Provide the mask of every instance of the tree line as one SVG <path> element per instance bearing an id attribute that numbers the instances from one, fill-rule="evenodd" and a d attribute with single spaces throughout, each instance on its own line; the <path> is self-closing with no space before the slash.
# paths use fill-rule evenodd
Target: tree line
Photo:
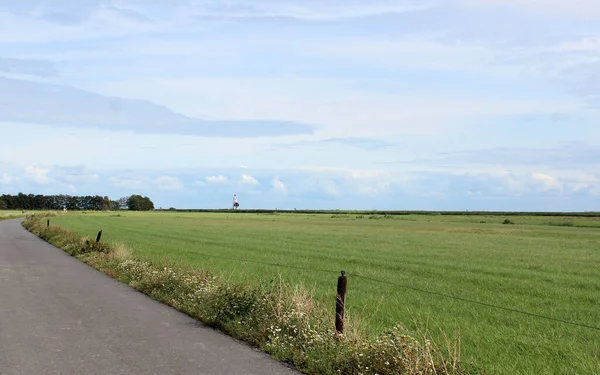
<path id="1" fill-rule="evenodd" d="M 39 195 L 18 193 L 18 195 L 10 195 L 4 194 L 0 196 L 0 210 L 64 210 L 100 211 L 117 210 L 148 211 L 154 210 L 154 205 L 150 198 L 139 195 L 132 195 L 128 197 L 122 197 L 117 200 L 112 200 L 106 196 L 92 195 L 84 196 L 58 195 Z"/>

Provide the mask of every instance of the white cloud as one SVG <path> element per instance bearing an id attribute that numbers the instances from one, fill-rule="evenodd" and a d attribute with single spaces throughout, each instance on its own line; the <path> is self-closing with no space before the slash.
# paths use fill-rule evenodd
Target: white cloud
<path id="1" fill-rule="evenodd" d="M 305 183 L 309 186 L 330 196 L 338 197 L 351 195 L 374 196 L 390 193 L 392 187 L 399 188 L 403 183 L 407 181 L 407 175 L 399 172 L 394 172 L 375 169 L 359 169 L 341 168 L 322 166 L 311 166 L 294 169 L 301 173 L 307 173 L 311 175 Z"/>
<path id="2" fill-rule="evenodd" d="M 242 174 L 241 176 L 240 183 L 244 184 L 253 185 L 257 185 L 259 184 L 258 180 L 253 177 L 246 174 Z"/>
<path id="3" fill-rule="evenodd" d="M 161 190 L 178 191 L 183 189 L 183 183 L 177 178 L 169 176 L 161 176 L 154 180 L 154 184 Z"/>
<path id="4" fill-rule="evenodd" d="M 443 34 L 428 35 L 404 36 L 393 40 L 352 37 L 324 41 L 315 45 L 307 51 L 308 55 L 316 57 L 344 57 L 368 62 L 374 66 L 381 67 L 453 70 L 460 71 L 479 69 L 489 69 L 496 68 L 492 64 L 498 51 L 491 46 L 465 42 L 456 45 L 438 40 Z M 408 54 L 411 58 L 407 59 Z"/>
<path id="5" fill-rule="evenodd" d="M 335 182 L 329 181 L 324 181 L 321 185 L 322 191 L 326 194 L 330 196 L 336 197 L 340 197 L 343 195 L 341 189 Z"/>
<path id="6" fill-rule="evenodd" d="M 118 177 L 110 177 L 108 180 L 110 184 L 116 187 L 128 189 L 138 189 L 144 187 L 145 187 L 145 183 L 141 180 L 136 178 Z"/>
<path id="7" fill-rule="evenodd" d="M 168 17 L 162 17 L 151 22 L 146 22 L 129 17 L 123 12 L 107 7 L 99 7 L 100 2 L 87 9 L 79 8 L 74 2 L 68 9 L 43 15 L 44 6 L 34 6 L 31 13 L 24 16 L 17 11 L 13 13 L 5 12 L 0 12 L 0 23 L 7 32 L 0 33 L 0 42 L 21 42 L 25 43 L 30 42 L 39 43 L 57 41 L 72 41 L 101 38 L 124 37 L 146 32 L 155 32 L 163 30 L 183 31 L 182 25 L 189 27 L 190 22 L 184 22 L 189 19 L 184 10 L 179 15 L 176 11 L 171 13 Z M 52 13 L 65 18 L 61 20 L 51 16 Z M 52 3 L 51 9 L 55 7 L 56 3 Z M 74 22 L 65 22 L 70 18 Z M 170 13 L 165 10 L 165 14 Z"/>
<path id="8" fill-rule="evenodd" d="M 233 139 L 175 135 L 135 134 L 131 132 L 94 129 L 87 129 L 15 122 L 0 122 L 0 127 L 6 127 L 11 130 L 2 137 L 3 145 L 0 149 L 0 160 L 13 160 L 15 154 L 22 154 L 20 158 L 14 160 L 14 164 L 21 166 L 34 165 L 46 155 L 50 155 L 51 164 L 69 166 L 75 163 L 96 170 L 122 170 L 124 165 L 127 169 L 146 169 L 150 166 L 157 169 L 211 167 L 215 170 L 239 165 L 241 159 L 262 167 L 271 167 L 281 163 L 282 157 L 266 160 L 257 152 L 278 138 Z M 90 149 L 105 149 L 110 142 L 111 157 L 99 158 L 94 154 L 89 152 Z M 34 139 L 26 139 L 31 134 L 37 135 Z M 160 147 L 148 148 L 147 145 L 160 145 Z M 208 154 L 213 155 L 210 159 L 204 158 Z"/>
<path id="9" fill-rule="evenodd" d="M 535 113 L 573 112 L 583 109 L 583 104 L 578 100 L 569 98 L 551 99 L 537 97 L 527 98 L 495 98 L 491 95 L 448 95 L 444 93 L 426 92 L 410 94 L 403 92 L 382 92 L 358 90 L 353 85 L 360 85 L 360 80 L 343 80 L 324 78 L 240 78 L 152 79 L 98 84 L 96 88 L 108 94 L 129 97 L 141 97 L 165 104 L 189 116 L 207 116 L 216 118 L 245 119 L 283 119 L 320 126 L 319 135 L 323 137 L 374 137 L 400 135 L 434 135 L 452 132 L 466 127 L 470 120 L 495 116 L 510 115 L 514 116 Z M 198 97 L 206 98 L 200 103 L 192 98 Z M 237 106 L 231 107 L 230 102 L 235 102 Z M 159 91 L 150 88 L 161 87 Z"/>
<path id="10" fill-rule="evenodd" d="M 287 17 L 305 20 L 330 20 L 348 18 L 356 18 L 391 13 L 401 13 L 431 8 L 431 2 L 424 1 L 402 0 L 389 1 L 385 0 L 375 0 L 368 2 L 354 0 L 350 1 L 330 0 L 326 1 L 306 0 L 301 2 L 293 1 L 271 1 L 257 0 L 250 3 L 246 1 L 228 1 L 228 6 L 213 7 L 203 7 L 200 2 L 194 13 L 199 15 L 214 16 L 221 16 L 241 18 L 248 17 Z"/>
<path id="11" fill-rule="evenodd" d="M 570 40 L 557 43 L 557 44 L 545 47 L 539 48 L 540 52 L 570 53 L 573 52 L 591 52 L 600 53 L 600 35 L 595 35 L 593 36 L 587 36 L 575 37 L 574 40 Z"/>
<path id="12" fill-rule="evenodd" d="M 536 0 L 450 0 L 453 2 L 469 8 L 492 10 L 499 8 L 506 8 L 522 12 L 527 12 L 536 15 L 543 14 L 547 14 L 560 17 L 560 18 L 571 17 L 591 19 L 600 18 L 600 3 L 596 0 L 575 0 L 571 1 L 559 0 L 546 0 L 542 1 Z"/>
<path id="13" fill-rule="evenodd" d="M 298 171 L 329 175 L 332 176 L 341 177 L 347 180 L 364 181 L 375 181 L 392 178 L 392 172 L 379 169 L 357 169 L 322 166 L 305 166 L 297 168 Z"/>
<path id="14" fill-rule="evenodd" d="M 563 189 L 566 194 L 571 193 L 575 193 L 586 192 L 593 196 L 597 196 L 600 195 L 600 170 L 595 174 L 568 170 L 566 171 L 560 171 L 554 172 L 559 180 L 562 181 Z"/>
<path id="15" fill-rule="evenodd" d="M 562 197 L 567 197 L 574 193 L 583 193 L 593 196 L 600 195 L 600 170 L 597 175 L 567 170 L 551 170 L 543 172 L 532 172 L 529 167 L 513 167 L 509 170 L 500 168 L 471 166 L 467 167 L 435 168 L 424 168 L 422 173 L 427 173 L 435 179 L 441 178 L 445 175 L 457 177 L 470 177 L 475 179 L 477 187 L 469 194 L 483 194 L 476 188 L 484 188 L 487 193 L 483 195 L 495 194 L 511 197 L 516 197 L 528 195 L 536 195 L 548 193 L 554 194 L 559 193 Z M 452 189 L 444 186 L 444 192 L 453 193 Z M 416 186 L 411 181 L 407 186 Z M 415 172 L 416 176 L 422 172 Z"/>
<path id="16" fill-rule="evenodd" d="M 19 181 L 19 178 L 11 176 L 11 175 L 7 173 L 3 173 L 0 177 L 0 184 L 6 185 L 10 185 L 14 183 Z"/>
<path id="17" fill-rule="evenodd" d="M 226 176 L 220 175 L 216 175 L 214 176 L 209 176 L 205 179 L 207 183 L 224 183 L 228 182 L 228 178 Z"/>
<path id="18" fill-rule="evenodd" d="M 379 194 L 380 192 L 377 188 L 370 186 L 360 186 L 358 189 L 358 193 L 362 195 L 371 195 L 371 196 Z"/>
<path id="19" fill-rule="evenodd" d="M 533 180 L 541 184 L 544 191 L 552 190 L 556 190 L 563 191 L 563 184 L 553 177 L 549 175 L 542 173 L 533 173 L 532 176 Z"/>
<path id="20" fill-rule="evenodd" d="M 51 170 L 51 168 L 43 168 L 32 166 L 28 166 L 26 169 L 26 176 L 37 183 L 41 184 L 45 184 L 50 183 L 51 179 L 48 175 L 48 174 Z"/>
<path id="21" fill-rule="evenodd" d="M 287 187 L 285 183 L 278 178 L 280 177 L 275 177 L 272 181 L 271 183 L 275 191 L 282 194 L 286 194 L 287 192 Z"/>
<path id="22" fill-rule="evenodd" d="M 66 182 L 73 183 L 93 183 L 98 181 L 100 177 L 98 174 L 94 173 L 85 173 L 83 174 L 68 174 L 64 175 L 61 179 Z"/>
<path id="23" fill-rule="evenodd" d="M 410 0 L 374 0 L 368 3 L 361 1 L 313 1 L 305 0 L 301 2 L 259 0 L 250 2 L 243 0 L 230 0 L 226 2 L 204 1 L 176 1 L 171 4 L 147 0 L 127 3 L 125 7 L 108 6 L 104 1 L 82 2 L 70 2 L 62 8 L 60 2 L 53 2 L 50 8 L 41 3 L 22 6 L 11 4 L 10 0 L 0 14 L 0 24 L 5 32 L 0 33 L 0 42 L 24 42 L 67 41 L 108 38 L 119 38 L 148 33 L 161 33 L 191 32 L 206 29 L 206 25 L 221 26 L 223 17 L 232 18 L 249 18 L 288 17 L 300 20 L 321 21 L 362 17 L 393 13 L 400 13 L 421 10 L 431 6 L 420 1 Z M 205 17 L 200 24 L 197 17 Z"/>

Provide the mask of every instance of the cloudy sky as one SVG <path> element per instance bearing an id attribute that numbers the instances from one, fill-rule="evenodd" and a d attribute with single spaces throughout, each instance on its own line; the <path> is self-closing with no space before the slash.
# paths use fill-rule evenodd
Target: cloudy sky
<path id="1" fill-rule="evenodd" d="M 230 207 L 232 194 L 237 193 L 243 208 L 293 208 L 507 210 L 600 210 L 600 3 L 596 0 L 563 1 L 507 0 L 170 0 L 0 0 L 0 193 L 101 194 L 115 198 L 134 193 L 149 195 L 158 207 Z"/>

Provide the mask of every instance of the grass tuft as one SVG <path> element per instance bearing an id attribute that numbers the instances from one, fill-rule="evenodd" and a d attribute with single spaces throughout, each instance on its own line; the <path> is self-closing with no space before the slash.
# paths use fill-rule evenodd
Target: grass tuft
<path id="1" fill-rule="evenodd" d="M 576 226 L 574 222 L 572 221 L 551 221 L 546 223 L 548 225 L 553 226 L 572 227 Z"/>

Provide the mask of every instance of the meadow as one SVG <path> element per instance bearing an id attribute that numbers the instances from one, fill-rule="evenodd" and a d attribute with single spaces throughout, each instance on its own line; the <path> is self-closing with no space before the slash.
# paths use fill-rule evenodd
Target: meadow
<path id="1" fill-rule="evenodd" d="M 349 273 L 347 303 L 349 317 L 375 334 L 400 322 L 416 333 L 428 329 L 435 340 L 442 342 L 447 335 L 452 340 L 460 338 L 462 363 L 473 369 L 482 369 L 491 374 L 600 374 L 600 330 L 572 325 L 438 295 L 453 296 L 595 327 L 600 326 L 600 217 L 475 216 L 410 215 L 394 216 L 343 214 L 280 214 L 155 212 L 151 213 L 112 212 L 59 215 L 51 218 L 52 225 L 62 226 L 80 235 L 93 237 L 103 229 L 102 240 L 110 244 L 123 244 L 132 250 L 136 258 L 153 261 L 168 259 L 171 263 L 215 271 L 233 280 L 254 283 L 282 279 L 311 288 L 316 298 L 334 310 L 336 281 L 341 269 Z M 502 224 L 508 218 L 512 223 Z"/>

